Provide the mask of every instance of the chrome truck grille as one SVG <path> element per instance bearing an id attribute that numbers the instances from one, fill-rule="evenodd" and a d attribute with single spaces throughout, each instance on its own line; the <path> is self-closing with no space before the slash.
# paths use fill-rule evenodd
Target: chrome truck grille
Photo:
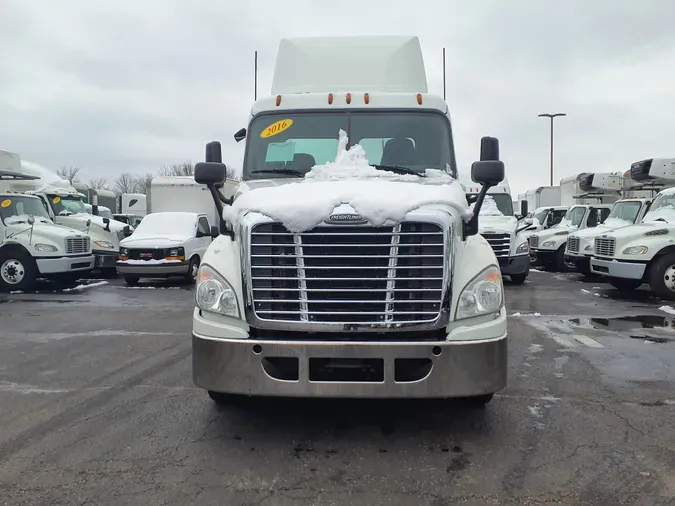
<path id="1" fill-rule="evenodd" d="M 539 237 L 535 235 L 528 237 L 529 247 L 532 248 L 538 248 L 539 242 Z"/>
<path id="2" fill-rule="evenodd" d="M 484 233 L 483 236 L 488 242 L 491 246 L 494 252 L 497 257 L 508 257 L 510 250 L 510 234 L 492 233 Z"/>
<path id="3" fill-rule="evenodd" d="M 579 237 L 573 236 L 569 236 L 567 242 L 567 249 L 569 252 L 578 253 L 580 245 L 580 241 Z"/>
<path id="4" fill-rule="evenodd" d="M 597 256 L 609 257 L 613 257 L 615 253 L 615 239 L 611 238 L 595 237 L 595 243 L 594 254 Z"/>
<path id="5" fill-rule="evenodd" d="M 401 327 L 410 324 L 426 324 L 439 320 L 443 306 L 445 235 L 441 225 L 425 222 L 406 222 L 393 227 L 375 227 L 364 225 L 322 225 L 301 234 L 292 234 L 278 222 L 254 225 L 251 231 L 249 280 L 254 316 L 260 323 L 288 324 L 297 329 L 340 324 L 343 330 L 355 330 L 362 327 Z"/>
<path id="6" fill-rule="evenodd" d="M 83 237 L 74 237 L 66 238 L 65 242 L 66 250 L 66 254 L 84 254 L 89 253 L 90 249 L 90 239 L 87 235 Z"/>

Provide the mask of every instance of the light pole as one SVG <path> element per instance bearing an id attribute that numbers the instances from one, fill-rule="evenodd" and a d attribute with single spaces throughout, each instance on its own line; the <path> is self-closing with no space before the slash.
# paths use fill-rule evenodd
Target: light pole
<path id="1" fill-rule="evenodd" d="M 559 117 L 566 116 L 566 113 L 557 113 L 551 114 L 547 113 L 543 113 L 538 115 L 538 117 L 543 117 L 550 118 L 550 186 L 553 186 L 553 171 L 554 149 L 554 118 Z"/>

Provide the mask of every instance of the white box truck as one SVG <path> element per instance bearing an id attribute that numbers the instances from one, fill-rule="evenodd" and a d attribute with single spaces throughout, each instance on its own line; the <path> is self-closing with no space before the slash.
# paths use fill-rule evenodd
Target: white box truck
<path id="1" fill-rule="evenodd" d="M 471 166 L 471 179 L 482 186 L 472 213 L 458 179 L 449 109 L 442 97 L 429 93 L 418 37 L 340 37 L 281 40 L 271 95 L 254 102 L 248 125 L 234 136 L 247 142 L 242 178 L 233 200 L 223 197 L 216 188 L 227 177 L 218 141 L 206 145 L 206 161 L 195 165 L 195 181 L 209 186 L 215 205 L 224 211 L 221 232 L 205 253 L 197 279 L 192 338 L 194 382 L 218 403 L 227 402 L 230 394 L 310 397 L 427 398 L 467 397 L 482 406 L 507 384 L 507 325 L 500 265 L 489 242 L 479 234 L 480 214 L 487 192 L 505 178 L 496 138 L 482 138 L 480 160 Z"/>

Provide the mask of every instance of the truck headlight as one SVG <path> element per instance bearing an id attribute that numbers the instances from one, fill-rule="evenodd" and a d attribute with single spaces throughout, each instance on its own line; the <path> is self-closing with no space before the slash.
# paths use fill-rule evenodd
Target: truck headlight
<path id="1" fill-rule="evenodd" d="M 627 255 L 642 255 L 647 253 L 648 249 L 646 246 L 633 246 L 631 247 L 625 248 L 622 252 L 622 254 Z"/>
<path id="2" fill-rule="evenodd" d="M 100 248 L 105 249 L 114 249 L 115 247 L 111 242 L 107 241 L 94 241 L 94 244 Z"/>
<path id="3" fill-rule="evenodd" d="M 202 310 L 217 313 L 228 316 L 240 318 L 240 314 L 236 294 L 230 284 L 212 268 L 207 265 L 201 265 L 199 271 L 197 278 L 196 297 L 196 305 Z"/>
<path id="4" fill-rule="evenodd" d="M 126 248 L 120 248 L 120 256 L 128 256 L 128 249 Z"/>
<path id="5" fill-rule="evenodd" d="M 185 254 L 184 249 L 183 247 L 180 247 L 176 248 L 172 248 L 168 250 L 168 255 L 166 256 L 175 257 L 184 256 Z"/>
<path id="6" fill-rule="evenodd" d="M 542 244 L 542 247 L 555 247 L 556 245 L 556 241 L 554 240 L 550 240 L 552 241 L 547 241 Z"/>
<path id="7" fill-rule="evenodd" d="M 34 245 L 35 250 L 41 252 L 54 252 L 58 251 L 58 248 L 54 246 L 49 244 L 38 243 Z"/>
<path id="8" fill-rule="evenodd" d="M 517 254 L 528 253 L 529 251 L 529 243 L 526 241 L 522 242 L 517 248 L 515 253 Z"/>
<path id="9" fill-rule="evenodd" d="M 499 310 L 503 305 L 503 286 L 500 269 L 495 266 L 490 266 L 480 273 L 469 282 L 460 294 L 455 319 L 458 320 L 493 313 Z"/>

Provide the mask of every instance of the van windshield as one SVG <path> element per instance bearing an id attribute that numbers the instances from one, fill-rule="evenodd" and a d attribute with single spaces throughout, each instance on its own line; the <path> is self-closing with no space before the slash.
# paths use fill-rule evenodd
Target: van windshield
<path id="1" fill-rule="evenodd" d="M 339 130 L 346 130 L 351 145 L 359 143 L 366 152 L 369 164 L 382 167 L 385 171 L 387 167 L 423 175 L 426 169 L 439 169 L 456 173 L 450 125 L 445 115 L 432 111 L 387 111 L 367 112 L 343 111 L 277 113 L 260 115 L 252 120 L 247 133 L 247 151 L 245 156 L 243 176 L 244 180 L 283 177 L 303 177 L 313 166 L 336 160 Z"/>

